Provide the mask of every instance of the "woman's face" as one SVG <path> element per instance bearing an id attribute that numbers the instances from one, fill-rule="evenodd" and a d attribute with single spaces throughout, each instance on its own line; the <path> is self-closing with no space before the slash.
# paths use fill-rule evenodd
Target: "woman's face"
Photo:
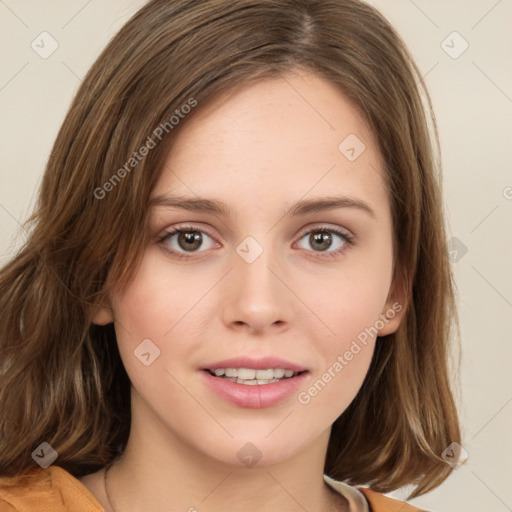
<path id="1" fill-rule="evenodd" d="M 376 337 L 395 331 L 403 312 L 395 297 L 388 296 L 392 280 L 392 226 L 383 168 L 376 140 L 358 112 L 334 86 L 314 74 L 297 70 L 281 78 L 258 82 L 221 97 L 199 109 L 178 134 L 151 195 L 151 242 L 126 290 L 110 297 L 113 317 L 105 309 L 97 315 L 98 324 L 114 320 L 121 357 L 132 383 L 132 414 L 142 423 L 159 425 L 159 430 L 198 453 L 223 462 L 241 465 L 261 457 L 259 464 L 275 463 L 300 452 L 316 441 L 326 443 L 331 425 L 355 397 L 369 368 Z M 303 373 L 286 379 L 282 369 Z M 226 378 L 226 374 L 251 382 L 242 384 Z"/>

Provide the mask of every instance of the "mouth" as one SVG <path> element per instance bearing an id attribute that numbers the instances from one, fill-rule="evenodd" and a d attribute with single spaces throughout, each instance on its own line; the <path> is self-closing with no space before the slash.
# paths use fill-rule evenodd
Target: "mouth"
<path id="1" fill-rule="evenodd" d="M 243 357 L 209 364 L 202 367 L 200 372 L 204 377 L 203 381 L 209 390 L 226 402 L 241 408 L 261 409 L 267 407 L 276 406 L 283 401 L 291 399 L 307 382 L 310 375 L 310 371 L 293 363 L 272 357 L 259 359 Z"/>
<path id="2" fill-rule="evenodd" d="M 285 368 L 271 368 L 263 369 L 247 368 L 243 367 L 239 368 L 225 367 L 227 368 L 217 368 L 213 369 L 207 368 L 204 371 L 217 378 L 240 384 L 251 386 L 258 386 L 271 384 L 286 380 L 292 379 L 302 374 L 307 372 L 307 370 L 298 371 Z"/>

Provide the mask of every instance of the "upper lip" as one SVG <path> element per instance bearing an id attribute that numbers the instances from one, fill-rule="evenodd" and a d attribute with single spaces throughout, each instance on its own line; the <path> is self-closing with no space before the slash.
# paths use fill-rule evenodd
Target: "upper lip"
<path id="1" fill-rule="evenodd" d="M 272 356 L 253 357 L 245 356 L 241 356 L 232 358 L 206 364 L 201 367 L 202 370 L 213 370 L 221 368 L 238 368 L 261 369 L 277 369 L 277 368 L 293 370 L 295 372 L 300 372 L 308 370 L 305 367 L 283 359 Z"/>

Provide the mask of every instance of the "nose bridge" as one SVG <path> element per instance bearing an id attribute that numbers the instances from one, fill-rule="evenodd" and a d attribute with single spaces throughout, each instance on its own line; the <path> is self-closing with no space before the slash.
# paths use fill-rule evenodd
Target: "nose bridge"
<path id="1" fill-rule="evenodd" d="M 245 324 L 255 330 L 261 330 L 274 324 L 281 324 L 286 321 L 285 304 L 286 299 L 282 284 L 275 274 L 278 263 L 278 253 L 268 246 L 270 237 L 266 238 L 265 246 L 248 236 L 237 248 L 233 258 L 233 269 L 223 311 L 224 320 L 225 324 Z"/>

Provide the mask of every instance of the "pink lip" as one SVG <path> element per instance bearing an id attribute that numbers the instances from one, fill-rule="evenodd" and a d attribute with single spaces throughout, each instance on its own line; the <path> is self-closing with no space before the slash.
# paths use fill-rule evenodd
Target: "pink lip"
<path id="1" fill-rule="evenodd" d="M 279 368 L 292 370 L 296 372 L 301 372 L 307 370 L 307 368 L 300 366 L 289 361 L 271 356 L 267 356 L 256 358 L 245 356 L 231 358 L 204 365 L 200 368 L 203 370 L 214 370 L 220 368 L 239 368 L 262 369 L 275 369 Z"/>
<path id="2" fill-rule="evenodd" d="M 240 407 L 258 409 L 272 406 L 296 393 L 305 380 L 309 378 L 309 372 L 305 372 L 293 377 L 285 379 L 275 383 L 258 385 L 252 385 L 240 384 L 233 382 L 211 375 L 206 369 L 201 372 L 207 385 L 218 395 L 225 400 Z M 233 365 L 229 364 L 225 366 L 218 365 L 217 367 L 224 368 L 226 367 L 237 368 L 247 367 L 256 369 L 273 368 L 282 368 L 295 369 L 287 364 L 283 365 L 281 364 L 275 365 L 275 361 L 270 365 L 254 366 L 254 362 L 249 365 L 240 364 L 237 359 L 237 363 Z"/>

